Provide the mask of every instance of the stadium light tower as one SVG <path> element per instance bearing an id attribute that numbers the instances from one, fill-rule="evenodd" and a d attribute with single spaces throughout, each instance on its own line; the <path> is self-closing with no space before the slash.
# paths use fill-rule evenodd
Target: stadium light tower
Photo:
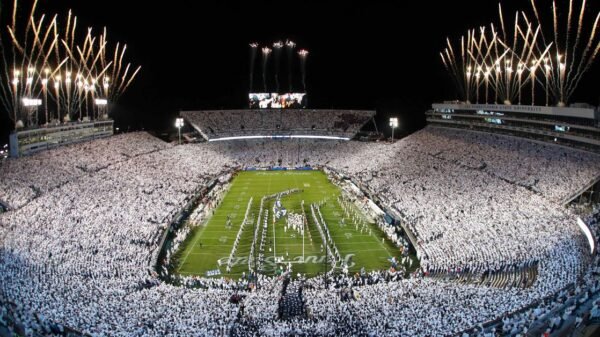
<path id="1" fill-rule="evenodd" d="M 392 117 L 394 118 L 390 118 L 389 124 L 392 129 L 392 143 L 394 140 L 394 132 L 395 128 L 397 128 L 399 124 L 398 123 L 398 118 Z"/>
<path id="2" fill-rule="evenodd" d="M 29 124 L 30 125 L 37 124 L 37 114 L 38 108 L 42 105 L 42 101 L 41 99 L 33 98 L 22 98 L 22 102 L 27 111 L 27 116 Z"/>
<path id="3" fill-rule="evenodd" d="M 184 121 L 183 118 L 177 118 L 176 121 L 175 125 L 178 129 L 179 139 L 179 144 L 181 144 L 181 129 L 184 125 Z"/>
<path id="4" fill-rule="evenodd" d="M 107 113 L 108 100 L 107 99 L 97 98 L 94 101 L 96 105 L 98 108 L 98 118 L 103 118 Z"/>

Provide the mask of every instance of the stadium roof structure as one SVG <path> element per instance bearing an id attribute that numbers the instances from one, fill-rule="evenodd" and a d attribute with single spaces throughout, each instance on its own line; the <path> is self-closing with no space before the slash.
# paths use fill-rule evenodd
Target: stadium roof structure
<path id="1" fill-rule="evenodd" d="M 187 111 L 180 113 L 205 139 L 212 142 L 217 141 L 252 139 L 312 139 L 335 140 L 349 140 L 355 137 L 362 127 L 375 117 L 375 111 L 353 110 L 323 110 L 301 109 L 261 109 L 259 110 L 223 110 L 201 111 Z"/>

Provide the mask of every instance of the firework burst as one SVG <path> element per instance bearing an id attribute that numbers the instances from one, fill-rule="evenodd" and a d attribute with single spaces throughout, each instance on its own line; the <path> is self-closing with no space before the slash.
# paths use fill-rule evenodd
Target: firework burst
<path id="1" fill-rule="evenodd" d="M 513 24 L 507 25 L 501 5 L 499 5 L 499 30 L 492 24 L 487 28 L 472 29 L 456 43 L 447 38 L 447 47 L 440 54 L 443 64 L 452 77 L 461 95 L 467 102 L 471 101 L 488 103 L 493 100 L 488 93 L 492 91 L 494 103 L 512 104 L 516 102 L 522 104 L 524 91 L 529 87 L 531 91 L 531 105 L 536 103 L 536 91 L 542 89 L 545 94 L 545 102 L 548 106 L 551 100 L 560 106 L 566 105 L 584 73 L 588 71 L 599 51 L 600 47 L 596 33 L 600 17 L 600 13 L 596 13 L 592 27 L 586 26 L 586 0 L 579 6 L 570 0 L 566 22 L 561 22 L 558 8 L 554 1 L 551 7 L 552 24 L 550 28 L 542 22 L 536 3 L 531 0 L 535 20 L 529 18 L 525 11 L 515 13 Z M 578 13 L 577 20 L 573 18 L 574 13 Z"/>
<path id="2" fill-rule="evenodd" d="M 2 29 L 0 33 L 0 46 L 3 51 L 1 60 L 3 68 L 0 87 L 0 102 L 17 127 L 24 126 L 24 117 L 28 125 L 39 125 L 39 107 L 43 107 L 43 115 L 44 122 L 94 119 L 104 117 L 106 104 L 96 104 L 97 100 L 114 102 L 126 91 L 141 69 L 124 62 L 126 46 L 119 43 L 113 45 L 108 41 L 106 28 L 97 36 L 90 27 L 82 33 L 78 28 L 77 19 L 70 11 L 63 24 L 56 15 L 50 19 L 45 15 L 37 15 L 37 1 L 27 11 L 29 15 L 26 22 L 20 22 L 18 13 L 25 11 L 19 5 L 18 1 L 14 0 L 10 13 L 13 15 L 8 19 L 0 7 L 0 17 Z M 5 20 L 11 21 L 11 25 L 4 25 Z M 40 100 L 41 104 L 31 104 Z"/>

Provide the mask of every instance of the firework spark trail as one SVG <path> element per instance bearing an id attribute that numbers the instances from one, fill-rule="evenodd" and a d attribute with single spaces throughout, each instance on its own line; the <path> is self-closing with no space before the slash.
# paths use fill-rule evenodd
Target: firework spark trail
<path id="1" fill-rule="evenodd" d="M 120 47 L 120 43 L 117 43 L 113 54 L 113 64 L 111 78 L 114 79 L 116 78 L 117 70 L 118 58 Z"/>
<path id="2" fill-rule="evenodd" d="M 527 81 L 529 77 L 526 76 L 525 83 L 522 80 L 522 75 L 525 70 L 525 65 L 529 63 L 529 58 L 532 54 L 532 50 L 529 42 L 530 36 L 534 42 L 537 36 L 538 35 L 534 35 L 531 28 L 531 24 L 526 22 L 527 29 L 524 32 L 520 25 L 520 16 L 518 11 L 515 16 L 513 42 L 512 46 L 508 46 L 510 58 L 510 62 L 507 67 L 506 72 L 511 73 L 515 71 L 514 65 L 516 62 L 516 70 L 517 76 L 512 77 L 512 81 L 510 78 L 506 84 L 507 88 L 507 95 L 504 99 L 508 102 L 513 102 L 515 98 L 518 98 L 519 105 L 521 102 L 521 90 Z"/>
<path id="3" fill-rule="evenodd" d="M 287 57 L 288 65 L 288 92 L 293 92 L 293 66 L 294 50 L 296 46 L 296 44 L 292 41 L 287 39 L 286 44 Z"/>
<path id="4" fill-rule="evenodd" d="M 69 9 L 68 13 L 66 26 L 64 39 L 68 46 L 69 40 L 69 34 L 72 21 L 72 11 L 70 10 Z"/>
<path id="5" fill-rule="evenodd" d="M 262 70 L 263 88 L 265 93 L 269 92 L 268 91 L 267 84 L 267 70 L 269 55 L 270 55 L 272 51 L 269 47 L 265 47 L 263 48 L 262 49 Z"/>
<path id="6" fill-rule="evenodd" d="M 109 69 L 105 68 L 101 68 L 101 59 L 102 53 L 106 46 L 106 44 L 103 45 L 99 42 L 98 48 L 94 48 L 96 39 L 90 37 L 89 42 L 86 46 L 88 50 L 81 50 L 78 46 L 77 49 L 80 59 L 80 63 L 88 75 L 84 80 L 84 91 L 86 101 L 89 93 L 92 97 L 92 100 L 96 98 L 96 87 L 98 79 Z M 89 107 L 87 103 L 85 105 L 87 114 L 89 115 Z M 103 41 L 101 37 L 100 41 Z"/>
<path id="7" fill-rule="evenodd" d="M 521 38 L 522 46 L 520 54 L 516 55 L 516 59 L 518 62 L 516 68 L 516 75 L 513 79 L 513 89 L 511 92 L 511 99 L 516 96 L 518 104 L 521 105 L 522 101 L 522 97 L 521 92 L 524 85 L 523 82 L 523 74 L 525 70 L 525 66 L 527 63 L 528 55 L 532 54 L 529 45 L 529 38 L 532 34 L 532 29 L 530 24 L 526 24 L 527 29 L 524 33 L 516 20 L 514 29 L 516 34 Z M 514 46 L 517 46 L 515 38 Z M 526 77 L 525 82 L 527 81 L 528 77 Z"/>
<path id="8" fill-rule="evenodd" d="M 71 35 L 68 46 L 71 50 L 73 50 L 75 41 L 75 37 L 78 19 L 75 16 L 73 19 L 73 24 L 71 30 Z M 69 33 L 68 31 L 67 34 Z"/>
<path id="9" fill-rule="evenodd" d="M 25 86 L 21 86 L 22 89 L 20 93 L 22 95 L 26 95 L 30 96 L 31 93 L 28 93 L 28 89 L 31 89 L 30 84 L 30 76 L 34 76 L 31 73 L 31 63 L 27 54 L 26 54 L 29 47 L 30 34 L 32 27 L 33 17 L 36 10 L 37 0 L 33 3 L 32 7 L 27 24 L 25 29 L 24 42 L 22 46 L 24 51 L 22 56 L 21 70 L 24 75 L 26 75 L 25 80 Z"/>
<path id="10" fill-rule="evenodd" d="M 471 61 L 466 58 L 467 54 L 471 51 L 465 50 L 465 40 L 463 35 L 460 40 L 460 59 L 456 57 L 453 46 L 449 39 L 446 40 L 447 47 L 445 51 L 451 73 L 454 74 L 459 91 L 468 98 L 470 97 L 472 79 L 473 79 L 470 67 Z M 474 45 L 468 41 L 467 41 L 467 47 Z M 470 32 L 467 35 L 467 40 L 469 40 Z M 467 72 L 463 72 L 462 69 L 468 69 Z"/>
<path id="11" fill-rule="evenodd" d="M 15 0 L 13 3 L 12 21 L 12 30 L 16 30 L 16 22 L 17 12 L 18 4 L 18 0 Z"/>
<path id="12" fill-rule="evenodd" d="M 586 26 L 584 21 L 587 2 L 583 0 L 579 12 L 579 16 L 577 22 L 577 32 L 575 38 L 575 42 L 571 44 L 571 36 L 573 8 L 573 1 L 570 0 L 568 14 L 566 32 L 566 43 L 563 48 L 558 42 L 561 38 L 561 33 L 558 22 L 559 10 L 555 2 L 553 2 L 552 10 L 553 22 L 553 31 L 555 42 L 551 54 L 556 56 L 556 61 L 553 56 L 549 58 L 549 64 L 551 68 L 551 87 L 553 94 L 559 105 L 566 105 L 569 99 L 580 82 L 582 75 L 587 72 L 597 56 L 596 52 L 590 54 L 590 49 L 596 42 L 596 31 L 598 24 L 598 19 L 595 20 L 590 33 L 586 47 L 580 56 L 578 52 L 581 41 L 583 31 Z M 532 0 L 532 6 L 537 10 L 536 3 Z M 600 13 L 596 12 L 596 18 Z"/>
<path id="13" fill-rule="evenodd" d="M 592 55 L 588 60 L 590 60 L 584 65 L 585 60 L 586 60 L 589 53 L 592 49 L 593 43 L 595 39 L 597 28 L 599 24 L 600 16 L 599 12 L 594 22 L 593 29 L 590 37 L 582 55 L 576 74 L 574 76 L 573 83 L 569 89 L 569 95 L 571 95 L 579 83 L 583 74 L 588 70 L 592 63 L 598 53 L 598 48 L 600 48 L 600 41 L 599 41 L 594 53 Z"/>
<path id="14" fill-rule="evenodd" d="M 471 78 L 475 77 L 476 103 L 479 103 L 479 93 L 481 84 L 480 80 L 481 72 L 481 66 L 482 60 L 480 60 L 482 46 L 487 43 L 486 39 L 485 39 L 483 34 L 480 35 L 479 40 L 476 39 L 476 30 L 474 29 L 468 31 L 467 38 L 467 45 L 466 56 L 462 56 L 464 57 L 469 56 L 470 59 L 469 64 L 467 67 L 467 83 L 470 88 L 472 82 Z M 485 31 L 484 26 L 479 29 Z M 469 88 L 467 91 L 470 95 L 471 91 Z M 476 49 L 477 54 L 473 54 Z M 468 97 L 466 101 L 469 101 Z M 472 74 L 476 74 L 473 76 Z"/>
<path id="15" fill-rule="evenodd" d="M 19 105 L 17 101 L 17 94 L 18 88 L 16 82 L 13 87 L 12 85 L 8 85 L 8 90 L 10 97 L 10 99 L 6 101 L 10 102 L 6 108 L 8 112 L 12 110 L 13 111 L 13 115 L 12 119 L 16 126 L 17 121 L 20 116 Z M 13 1 L 12 26 L 8 30 L 14 42 L 15 39 L 12 33 L 17 30 L 16 24 L 16 20 L 18 7 L 18 0 Z M 13 73 L 14 81 L 18 81 L 18 76 L 17 72 L 15 68 L 15 63 L 8 66 L 8 62 L 5 60 L 6 69 L 10 67 L 10 70 L 6 71 L 8 81 L 2 81 L 2 84 L 10 82 L 10 74 Z M 18 44 L 12 43 L 11 49 L 13 55 L 16 55 L 16 49 L 18 49 Z M 6 50 L 3 45 L 1 49 Z"/>
<path id="16" fill-rule="evenodd" d="M 561 56 L 563 57 L 565 56 L 559 54 L 558 50 L 560 50 L 560 46 L 558 42 L 559 37 L 558 28 L 558 17 L 557 10 L 556 1 L 553 1 L 552 7 L 553 15 L 554 28 L 555 44 L 558 48 L 556 55 L 556 59 L 558 71 L 558 76 L 557 78 L 558 82 L 559 102 L 564 102 L 563 90 L 564 84 L 564 79 L 562 75 L 561 66 Z M 566 47 L 568 48 L 568 44 Z"/>
<path id="17" fill-rule="evenodd" d="M 444 51 L 445 55 L 449 68 L 450 73 L 454 76 L 452 76 L 456 83 L 457 87 L 459 91 L 462 95 L 466 96 L 466 93 L 464 89 L 464 84 L 462 76 L 459 75 L 457 71 L 457 60 L 453 57 L 453 53 L 451 52 L 452 48 L 451 44 L 449 40 L 447 40 L 448 47 L 446 47 Z"/>
<path id="18" fill-rule="evenodd" d="M 34 37 L 33 42 L 31 53 L 30 55 L 24 55 L 28 60 L 28 66 L 31 66 L 31 64 L 38 64 L 40 56 L 43 52 L 43 46 L 41 46 L 41 40 L 39 34 L 42 27 L 43 22 L 45 19 L 45 15 L 42 15 L 39 21 L 39 25 L 35 23 L 35 18 L 30 18 L 32 22 L 32 29 Z M 42 52 L 37 54 L 35 51 L 36 47 L 40 48 Z"/>
<path id="19" fill-rule="evenodd" d="M 250 46 L 250 58 L 249 73 L 250 71 L 249 86 L 250 92 L 253 92 L 254 74 L 256 59 L 258 44 L 256 43 L 251 43 Z"/>
<path id="20" fill-rule="evenodd" d="M 48 60 L 51 53 L 55 46 L 58 42 L 58 36 L 54 34 L 52 40 L 48 46 L 48 40 L 56 25 L 56 20 L 57 16 L 55 16 L 52 21 L 50 25 L 47 29 L 42 39 L 39 38 L 39 34 L 41 31 L 43 19 L 40 22 L 39 26 L 34 32 L 35 36 L 34 45 L 36 45 L 39 51 L 36 56 L 36 58 L 33 62 L 34 65 L 40 65 L 40 71 L 48 67 Z M 34 85 L 41 80 L 41 76 L 38 76 Z M 42 59 L 41 64 L 40 63 L 40 59 Z"/>
<path id="21" fill-rule="evenodd" d="M 469 66 L 468 69 L 465 76 L 466 76 L 465 83 L 465 88 L 467 100 L 468 102 L 470 98 L 470 92 L 471 70 Z M 460 44 L 461 60 L 465 61 L 465 42 L 464 35 L 461 39 Z"/>
<path id="22" fill-rule="evenodd" d="M 465 51 L 461 50 L 461 58 L 466 65 L 466 84 L 465 84 L 467 95 L 467 100 L 469 103 L 473 89 L 475 92 L 475 102 L 478 103 L 479 101 L 479 78 L 480 74 L 477 70 L 478 59 L 472 57 L 472 51 L 474 48 L 478 48 L 476 41 L 473 37 L 474 32 L 469 31 L 467 35 Z M 461 49 L 465 43 L 461 37 Z M 480 43 L 482 42 L 480 39 Z"/>
<path id="23" fill-rule="evenodd" d="M 448 48 L 446 48 L 442 54 L 445 59 L 446 61 L 447 59 L 447 63 L 445 62 L 443 63 L 447 64 L 449 73 L 452 75 L 452 79 L 456 82 L 456 85 L 460 92 L 461 83 L 460 83 L 458 75 L 454 73 L 454 66 L 453 62 L 455 62 L 451 59 L 450 54 Z"/>
<path id="24" fill-rule="evenodd" d="M 279 93 L 280 91 L 280 83 L 279 79 L 280 71 L 280 64 L 281 50 L 284 46 L 282 42 L 278 41 L 273 44 L 274 58 L 275 74 L 276 92 Z"/>
<path id="25" fill-rule="evenodd" d="M 56 87 L 56 95 L 55 99 L 61 101 L 61 107 L 68 119 L 72 118 L 78 110 L 80 111 L 82 97 L 81 92 L 81 71 L 79 59 L 76 56 L 65 40 L 62 40 L 63 47 L 67 57 L 68 57 L 68 64 L 65 68 L 65 79 L 63 81 L 59 71 L 56 71 L 54 76 L 53 76 Z M 77 69 L 76 83 L 72 84 L 73 69 Z"/>
<path id="26" fill-rule="evenodd" d="M 477 102 L 479 101 L 479 92 L 481 84 L 485 86 L 485 101 L 488 102 L 488 87 L 490 83 L 489 79 L 490 71 L 489 73 L 490 66 L 493 62 L 492 53 L 496 51 L 496 45 L 498 42 L 498 36 L 492 27 L 492 33 L 491 38 L 488 39 L 486 32 L 486 27 L 479 27 L 479 36 L 477 36 L 477 30 L 473 29 L 468 36 L 471 41 L 467 43 L 468 48 L 467 53 L 469 57 L 469 61 L 464 61 L 461 63 L 466 64 L 466 72 L 468 79 L 467 83 L 470 85 L 474 83 L 476 92 Z M 494 79 L 491 84 L 495 87 L 500 86 Z M 481 81 L 481 76 L 484 75 L 483 81 Z M 465 69 L 461 69 L 459 71 L 461 72 Z"/>
<path id="27" fill-rule="evenodd" d="M 108 48 L 103 48 L 100 53 L 100 65 L 103 70 L 99 77 L 102 76 L 102 85 L 101 89 L 104 97 L 108 97 L 109 89 L 110 85 L 108 84 L 110 83 L 108 78 L 105 73 L 109 70 L 112 63 L 107 63 L 106 58 L 106 49 Z M 101 36 L 101 45 L 106 46 L 108 45 L 107 38 L 107 28 L 104 26 L 103 33 Z"/>
<path id="28" fill-rule="evenodd" d="M 585 15 L 586 0 L 583 0 L 581 6 L 578 22 L 577 31 L 575 42 L 573 47 L 572 56 L 573 58 L 577 57 L 577 51 L 580 43 L 581 33 L 582 32 L 584 15 Z M 575 62 L 571 62 L 567 76 L 567 82 L 571 79 L 573 68 L 575 64 Z"/>
<path id="29" fill-rule="evenodd" d="M 467 69 L 467 93 L 471 96 L 474 87 L 476 100 L 474 101 L 479 104 L 480 98 L 479 94 L 482 83 L 481 80 L 480 82 L 483 59 L 481 59 L 481 51 L 483 46 L 489 44 L 484 34 L 481 34 L 477 40 L 476 29 L 468 30 L 467 39 L 467 44 L 466 51 L 462 57 Z M 485 31 L 485 27 L 480 27 L 480 31 Z M 475 50 L 478 53 L 474 54 Z M 461 38 L 461 44 L 463 43 Z"/>
<path id="30" fill-rule="evenodd" d="M 556 9 L 556 3 L 554 0 L 552 3 L 553 27 L 554 44 L 558 47 L 556 48 L 560 48 L 559 44 L 558 43 L 558 17 Z"/>
<path id="31" fill-rule="evenodd" d="M 103 33 L 100 37 L 100 43 L 102 46 L 106 46 L 107 44 L 106 40 L 107 36 L 107 30 L 105 26 L 103 29 Z M 105 51 L 107 49 L 103 48 L 100 52 L 100 60 L 102 67 L 105 67 L 106 66 Z"/>
<path id="32" fill-rule="evenodd" d="M 503 96 L 507 92 L 511 95 L 515 95 L 522 86 L 522 82 L 516 77 L 495 76 L 490 79 L 491 69 L 496 70 L 498 74 L 501 73 L 502 67 L 498 68 L 498 63 L 504 59 L 508 62 L 519 61 L 520 67 L 523 67 L 521 60 L 522 56 L 515 54 L 508 57 L 510 50 L 506 43 L 502 42 L 497 33 L 492 26 L 490 31 L 491 35 L 489 38 L 485 27 L 480 27 L 479 31 L 473 30 L 468 31 L 466 43 L 461 37 L 461 59 L 459 63 L 453 55 L 454 55 L 452 46 L 447 47 L 447 57 L 444 57 L 443 61 L 449 60 L 454 64 L 451 66 L 446 64 L 446 68 L 453 68 L 452 73 L 461 74 L 465 71 L 466 75 L 464 86 L 474 88 L 476 96 L 478 97 L 481 85 L 486 85 L 486 97 L 488 84 L 492 84 L 494 90 L 503 91 Z M 462 49 L 468 55 L 468 61 L 462 55 Z M 532 34 L 531 29 L 521 34 Z M 474 91 L 468 88 L 466 93 L 470 94 Z M 519 30 L 517 30 L 517 38 L 519 35 Z M 503 48 L 499 49 L 498 44 Z M 480 79 L 483 75 L 483 81 Z M 513 33 L 513 40 L 515 40 Z"/>
<path id="33" fill-rule="evenodd" d="M 127 49 L 127 45 L 126 44 L 122 47 L 120 56 L 118 60 L 117 66 L 117 70 L 115 76 L 115 80 L 122 78 L 123 60 Z M 120 91 L 120 85 L 117 85 L 117 89 L 118 87 L 119 89 L 115 90 L 114 95 L 115 98 L 119 98 L 122 92 L 121 89 Z"/>
<path id="34" fill-rule="evenodd" d="M 131 64 L 127 64 L 127 65 L 124 72 L 123 72 L 119 86 L 117 90 L 119 92 L 123 90 L 125 83 L 125 79 L 126 79 L 129 72 L 129 71 Z"/>
<path id="35" fill-rule="evenodd" d="M 444 52 L 440 52 L 440 56 L 445 67 L 448 72 L 452 74 L 453 72 L 451 69 L 451 60 L 448 59 L 446 55 L 447 55 L 447 50 Z M 452 78 L 454 81 L 458 81 L 457 77 L 453 76 L 452 75 Z M 461 84 L 457 83 L 457 87 Z"/>
<path id="36" fill-rule="evenodd" d="M 441 52 L 439 53 L 444 66 L 445 67 L 448 72 L 449 70 L 448 65 L 444 56 L 444 54 L 445 53 Z"/>
<path id="37" fill-rule="evenodd" d="M 462 66 L 464 64 L 464 60 L 461 60 L 460 66 L 457 59 L 454 53 L 454 50 L 452 44 L 448 38 L 447 40 L 447 47 L 445 50 L 446 56 L 449 61 L 451 72 L 456 79 L 456 81 L 459 91 L 462 95 L 466 97 L 466 74 Z M 461 69 L 463 70 L 459 70 L 459 66 Z"/>
<path id="38" fill-rule="evenodd" d="M 309 54 L 307 50 L 301 49 L 298 53 L 300 57 L 301 72 L 303 88 L 303 92 L 307 93 L 306 92 L 307 90 L 306 81 L 306 63 L 308 54 Z"/>
<path id="39" fill-rule="evenodd" d="M 127 90 L 133 81 L 137 76 L 139 72 L 140 72 L 142 67 L 140 66 L 138 66 L 138 67 L 134 72 L 129 78 L 129 80 L 126 84 L 123 89 L 123 91 Z"/>
<path id="40" fill-rule="evenodd" d="M 519 55 L 517 46 L 521 41 L 518 40 L 520 28 L 519 27 L 519 13 L 516 11 L 515 16 L 513 32 L 513 40 L 511 49 L 512 53 L 509 53 L 510 57 L 509 63 L 507 63 L 506 68 L 508 80 L 507 81 L 507 95 L 506 100 L 512 104 L 514 100 L 518 95 L 520 85 L 519 77 L 522 76 L 518 73 L 516 77 L 512 74 L 519 72 L 521 61 L 523 56 L 526 51 L 525 47 L 521 48 L 521 52 Z M 531 34 L 530 26 L 527 30 L 527 34 L 529 34 Z M 525 41 L 529 40 L 528 39 L 528 35 Z"/>
<path id="41" fill-rule="evenodd" d="M 44 53 L 44 59 L 42 63 L 42 67 L 45 68 L 49 66 L 49 59 L 55 46 L 57 46 L 59 42 L 59 37 L 56 33 L 55 35 L 54 33 L 52 43 Z M 48 30 L 45 37 L 44 36 L 44 40 L 45 42 L 47 38 L 49 38 L 51 33 L 56 30 L 57 22 L 57 16 L 55 16 L 52 22 L 52 29 Z M 44 41 L 43 46 L 45 43 Z"/>
<path id="42" fill-rule="evenodd" d="M 517 15 L 515 19 L 513 42 L 512 46 L 507 45 L 502 39 L 497 39 L 498 44 L 503 48 L 504 53 L 496 56 L 496 72 L 502 71 L 502 65 L 500 61 L 504 60 L 504 71 L 506 75 L 498 78 L 502 83 L 496 83 L 495 87 L 500 88 L 500 95 L 506 104 L 511 104 L 515 99 L 521 97 L 521 92 L 528 82 L 536 80 L 535 75 L 523 77 L 524 72 L 533 70 L 527 66 L 532 63 L 532 59 L 544 57 L 548 50 L 543 51 L 540 55 L 535 54 L 537 43 L 539 36 L 539 26 L 534 33 L 530 23 L 525 19 L 527 29 L 523 30 L 520 25 L 520 21 Z M 516 76 L 511 75 L 516 72 Z"/>
<path id="43" fill-rule="evenodd" d="M 573 8 L 573 0 L 569 0 L 569 6 L 567 19 L 566 36 L 565 52 L 564 55 L 565 61 L 566 63 L 569 59 L 570 54 L 569 53 L 570 44 L 571 36 L 572 18 Z"/>
<path id="44" fill-rule="evenodd" d="M 534 65 L 533 74 L 534 75 L 536 69 L 539 65 L 539 61 L 535 60 L 535 58 L 540 60 L 544 58 L 550 49 L 548 48 L 540 53 L 536 42 L 540 34 L 540 27 L 538 26 L 533 34 L 531 32 L 531 25 L 524 16 L 528 29 L 527 33 L 523 33 L 520 27 L 518 27 L 519 31 L 524 42 L 523 49 L 523 53 L 519 61 L 521 66 L 519 75 L 521 78 L 525 70 L 532 72 L 532 67 L 529 65 Z M 519 104 L 521 104 L 521 92 L 530 81 L 536 81 L 537 79 L 535 76 L 526 76 L 524 81 L 519 80 L 518 87 Z M 546 92 L 548 91 L 548 83 L 544 83 L 540 81 L 539 83 L 545 88 Z M 538 50 L 538 54 L 533 54 Z M 532 98 L 532 105 L 534 101 Z M 528 39 L 531 38 L 531 41 Z"/>
<path id="45" fill-rule="evenodd" d="M 600 18 L 600 13 L 598 13 L 594 22 L 592 30 L 588 41 L 585 48 L 583 50 L 581 56 L 577 65 L 575 73 L 573 75 L 573 69 L 575 65 L 575 61 L 571 63 L 567 77 L 571 81 L 567 88 L 567 96 L 570 96 L 577 85 L 582 74 L 586 72 L 583 66 L 587 59 L 590 50 L 592 45 L 595 40 L 596 30 L 598 26 L 598 21 Z M 572 54 L 576 55 L 579 44 L 581 37 L 581 31 L 583 27 L 583 19 L 585 12 L 586 1 L 584 0 L 581 9 L 578 24 L 578 28 L 574 50 Z M 589 61 L 592 62 L 596 58 L 593 54 Z"/>
<path id="46" fill-rule="evenodd" d="M 58 57 L 65 57 L 66 62 L 64 64 L 64 73 L 61 73 L 63 66 L 53 70 L 51 77 L 53 79 L 55 91 L 51 93 L 52 99 L 61 103 L 56 105 L 60 108 L 60 112 L 64 113 L 64 117 L 69 121 L 75 114 L 81 105 L 80 100 L 82 99 L 78 84 L 81 75 L 79 67 L 79 62 L 75 55 L 69 47 L 65 39 L 60 41 L 63 47 L 64 55 L 57 52 Z M 72 76 L 76 72 L 75 82 L 74 84 Z M 59 114 L 57 117 L 61 121 L 63 116 Z"/>
<path id="47" fill-rule="evenodd" d="M 44 16 L 41 17 L 39 25 L 33 25 L 35 37 L 34 42 L 34 46 L 37 46 L 40 51 L 37 55 L 33 63 L 36 65 L 40 64 L 40 58 L 43 58 L 40 69 L 46 69 L 48 66 L 48 56 L 52 51 L 58 39 L 56 35 L 49 46 L 47 48 L 46 46 L 51 33 L 54 29 L 54 25 L 56 24 L 56 15 L 53 19 L 42 39 L 39 37 L 42 28 L 42 24 L 44 20 Z M 48 122 L 49 118 L 47 106 L 47 86 L 48 82 L 47 79 L 42 79 L 42 76 L 36 76 L 34 84 L 33 82 L 32 87 L 38 87 L 38 92 L 34 93 L 31 97 L 37 97 L 42 93 L 44 97 L 44 107 L 45 105 L 44 114 L 46 123 Z M 39 86 L 39 82 L 43 82 L 40 88 Z M 45 48 L 49 49 L 45 50 Z"/>

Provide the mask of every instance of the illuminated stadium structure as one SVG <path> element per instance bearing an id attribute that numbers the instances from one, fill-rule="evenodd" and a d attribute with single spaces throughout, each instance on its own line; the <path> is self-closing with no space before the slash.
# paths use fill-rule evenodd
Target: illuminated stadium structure
<path id="1" fill-rule="evenodd" d="M 559 107 L 537 106 L 501 105 L 485 104 L 468 104 L 453 102 L 432 105 L 432 110 L 426 112 L 428 123 L 442 126 L 475 130 L 512 135 L 566 145 L 593 151 L 600 152 L 600 117 L 595 107 Z"/>
<path id="2" fill-rule="evenodd" d="M 375 111 L 337 110 L 289 109 L 261 109 L 259 110 L 231 110 L 209 111 L 187 111 L 180 113 L 207 141 L 277 138 L 308 139 L 351 140 L 364 125 L 371 121 L 375 115 Z"/>
<path id="3" fill-rule="evenodd" d="M 84 142 L 113 135 L 114 121 L 110 120 L 100 120 L 96 121 L 92 121 L 76 123 L 68 123 L 45 127 L 20 130 L 13 132 L 10 137 L 10 153 L 11 157 L 16 157 L 29 155 L 52 148 L 79 142 Z"/>
<path id="4" fill-rule="evenodd" d="M 33 49 L 29 58 L 57 63 L 45 72 L 46 63 L 20 69 L 6 63 L 1 98 L 14 123 L 12 158 L 0 161 L 0 336 L 308 336 L 539 336 L 552 330 L 556 337 L 571 333 L 590 336 L 600 324 L 600 152 L 599 111 L 583 106 L 569 106 L 569 97 L 600 48 L 595 30 L 582 29 L 584 20 L 568 19 L 589 35 L 573 41 L 591 41 L 577 48 L 567 43 L 563 54 L 555 44 L 546 45 L 534 0 L 534 16 L 517 12 L 513 44 L 502 19 L 500 28 L 470 30 L 456 46 L 449 38 L 441 59 L 457 84 L 461 100 L 434 104 L 426 114 L 428 126 L 396 141 L 354 141 L 358 132 L 375 117 L 375 111 L 299 109 L 306 97 L 306 50 L 297 51 L 291 40 L 261 47 L 251 43 L 250 90 L 253 94 L 254 64 L 262 50 L 262 88 L 249 103 L 259 109 L 184 111 L 170 124 L 177 141 L 167 143 L 145 132 L 113 133 L 107 110 L 137 75 L 137 70 L 121 64 L 125 47 L 111 48 L 119 65 L 105 61 L 106 31 L 95 39 L 90 30 L 83 43 L 68 43 L 70 34 L 30 13 L 34 29 L 1 32 L 16 42 L 54 30 L 59 56 L 68 51 L 69 57 L 48 60 Z M 283 89 L 276 67 L 274 91 L 267 83 L 268 58 L 279 58 L 284 51 L 301 61 L 302 94 L 294 90 L 290 71 L 288 87 Z M 189 142 L 181 130 L 190 126 L 207 141 Z M 389 121 L 392 133 L 403 121 L 393 116 Z M 110 68 L 119 78 L 98 77 Z M 66 25 L 75 31 L 74 18 L 69 14 Z M 17 63 L 12 53 L 2 61 Z M 585 1 L 578 12 L 583 17 Z"/>

